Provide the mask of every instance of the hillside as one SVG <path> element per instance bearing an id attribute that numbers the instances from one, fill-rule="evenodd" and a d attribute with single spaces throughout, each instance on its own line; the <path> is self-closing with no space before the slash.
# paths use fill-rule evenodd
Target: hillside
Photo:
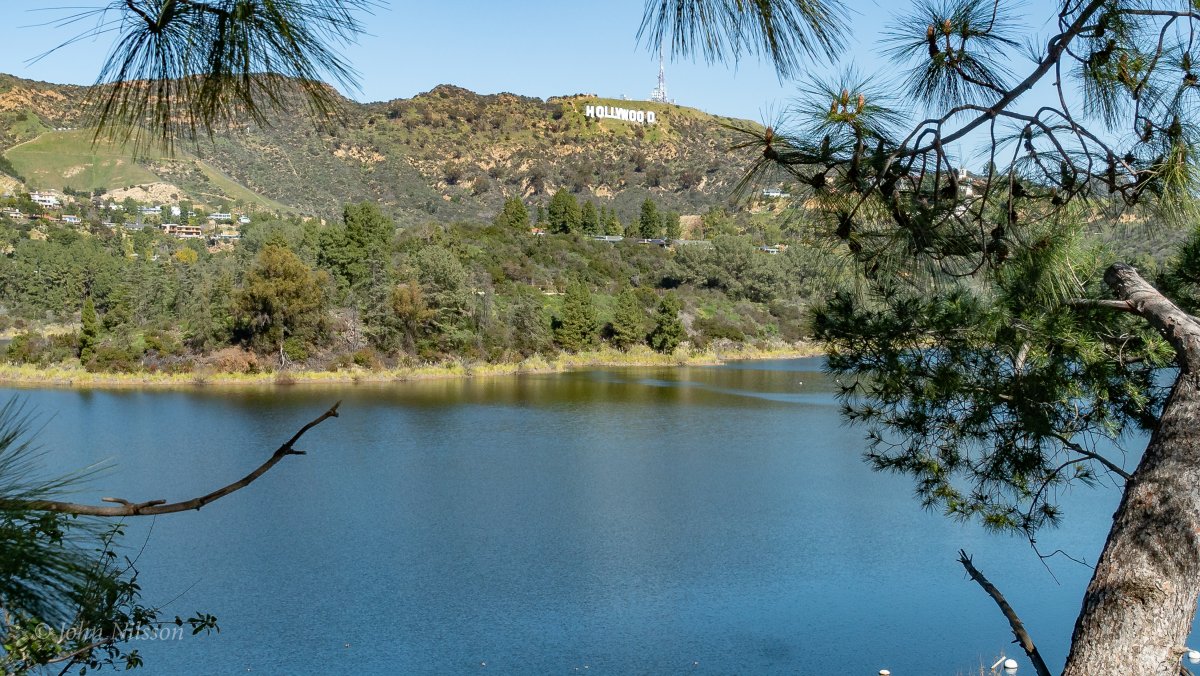
<path id="1" fill-rule="evenodd" d="M 336 215 L 347 201 L 374 200 L 402 223 L 491 217 L 506 197 L 518 195 L 539 203 L 561 187 L 614 207 L 628 219 L 648 195 L 666 207 L 692 213 L 727 199 L 743 165 L 726 154 L 735 136 L 720 123 L 730 121 L 681 106 L 604 99 L 580 95 L 544 100 L 507 94 L 481 95 L 446 84 L 412 98 L 365 104 L 345 100 L 345 124 L 321 130 L 302 114 L 303 106 L 289 106 L 266 128 L 249 123 L 235 125 L 210 142 L 178 149 L 175 157 L 133 157 L 124 148 L 91 144 L 91 136 L 82 129 L 84 88 L 35 82 L 0 74 L 0 148 L 9 165 L 0 168 L 22 176 L 29 188 L 116 189 L 147 183 L 165 183 L 198 202 L 226 199 L 326 216 Z M 655 112 L 658 124 L 646 125 L 612 119 L 599 120 L 583 116 L 587 105 L 617 106 Z"/>

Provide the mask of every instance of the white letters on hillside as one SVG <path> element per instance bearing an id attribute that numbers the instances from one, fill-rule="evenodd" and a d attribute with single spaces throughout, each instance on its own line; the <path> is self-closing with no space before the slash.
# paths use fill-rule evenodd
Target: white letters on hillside
<path id="1" fill-rule="evenodd" d="M 652 111 L 632 110 L 618 107 L 587 105 L 585 109 L 585 117 L 600 119 L 614 119 L 641 124 L 657 124 L 656 113 Z"/>

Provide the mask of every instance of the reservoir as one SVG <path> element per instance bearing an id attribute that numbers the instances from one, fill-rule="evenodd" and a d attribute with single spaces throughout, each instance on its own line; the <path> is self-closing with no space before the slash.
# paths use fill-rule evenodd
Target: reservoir
<path id="1" fill-rule="evenodd" d="M 64 471 L 107 460 L 111 466 L 73 498 L 88 503 L 113 495 L 135 501 L 191 498 L 244 476 L 304 424 L 341 399 L 341 415 L 312 430 L 298 446 L 309 454 L 286 458 L 252 486 L 196 512 L 130 521 L 124 549 L 138 560 L 146 605 L 163 605 L 165 618 L 202 611 L 218 616 L 221 634 L 136 643 L 150 674 L 875 674 L 886 668 L 895 676 L 978 673 L 1004 654 L 1034 673 L 997 608 L 955 560 L 964 548 L 1021 615 L 1052 669 L 1060 669 L 1091 569 L 1058 555 L 1042 563 L 1023 539 L 998 535 L 921 510 L 908 478 L 874 472 L 862 461 L 863 430 L 845 425 L 819 358 L 678 369 L 621 369 L 505 377 L 334 386 L 167 390 L 10 390 L 40 414 L 49 470 Z M 1120 495 L 1111 485 L 1064 493 L 1064 526 L 1041 534 L 1038 548 L 1095 563 Z M 1145 440 L 1133 439 L 1125 466 L 1131 470 Z"/>

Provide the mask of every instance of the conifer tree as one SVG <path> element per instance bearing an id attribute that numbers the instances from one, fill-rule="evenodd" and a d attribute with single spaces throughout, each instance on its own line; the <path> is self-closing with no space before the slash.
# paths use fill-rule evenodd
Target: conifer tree
<path id="1" fill-rule="evenodd" d="M 606 235 L 615 236 L 619 236 L 623 235 L 625 231 L 625 227 L 621 222 L 619 217 L 615 209 L 609 209 L 604 219 L 604 229 Z"/>
<path id="2" fill-rule="evenodd" d="M 264 352 L 278 351 L 282 359 L 285 355 L 284 342 L 294 338 L 299 348 L 307 347 L 318 339 L 324 323 L 325 297 L 320 275 L 307 266 L 293 252 L 282 246 L 271 244 L 262 249 L 247 274 L 242 287 L 234 296 L 234 315 L 241 338 L 251 347 Z"/>
<path id="3" fill-rule="evenodd" d="M 612 324 L 612 344 L 619 349 L 625 350 L 634 345 L 643 343 L 647 340 L 646 313 L 634 289 L 627 288 L 619 294 Z"/>
<path id="4" fill-rule="evenodd" d="M 638 223 L 638 231 L 641 237 L 647 239 L 656 238 L 660 236 L 662 225 L 662 221 L 656 203 L 652 200 L 648 198 L 641 205 L 640 217 Z"/>
<path id="5" fill-rule="evenodd" d="M 563 298 L 561 314 L 554 323 L 554 333 L 556 341 L 562 349 L 572 352 L 578 352 L 595 346 L 600 326 L 590 293 L 585 283 L 577 281 L 568 285 Z"/>
<path id="6" fill-rule="evenodd" d="M 661 300 L 655 314 L 655 325 L 649 336 L 650 347 L 663 354 L 672 354 L 687 334 L 679 316 L 682 306 L 675 294 L 668 292 Z"/>
<path id="7" fill-rule="evenodd" d="M 567 233 L 578 232 L 582 225 L 582 212 L 577 199 L 571 192 L 564 188 L 556 192 L 550 201 L 547 214 L 550 232 Z"/>
<path id="8" fill-rule="evenodd" d="M 581 228 L 583 233 L 591 235 L 601 234 L 601 224 L 600 215 L 594 203 L 590 199 L 581 206 Z"/>
<path id="9" fill-rule="evenodd" d="M 1164 0 L 1102 0 L 1025 4 L 1004 0 L 921 1 L 889 26 L 881 41 L 894 63 L 886 83 L 846 70 L 841 76 L 810 78 L 791 116 L 794 128 L 744 128 L 741 147 L 759 150 L 749 174 L 784 171 L 822 207 L 813 214 L 861 273 L 853 286 L 815 312 L 817 335 L 827 343 L 848 420 L 866 427 L 871 465 L 911 476 L 924 506 L 1028 538 L 1036 553 L 1037 532 L 1063 519 L 1058 497 L 1077 484 L 1120 486 L 1123 494 L 1075 624 L 1064 676 L 1177 673 L 1200 595 L 1200 539 L 1200 508 L 1194 472 L 1200 440 L 1200 320 L 1187 312 L 1189 290 L 1172 299 L 1114 254 L 1079 246 L 1090 224 L 1137 208 L 1159 224 L 1193 224 L 1200 176 L 1195 32 L 1200 22 L 1193 3 Z M 750 51 L 769 55 L 782 75 L 795 74 L 804 52 L 843 57 L 839 3 L 739 3 L 708 0 L 652 0 L 642 28 L 649 42 L 722 59 Z M 1000 604 L 1040 676 L 1051 673 L 1011 607 Z M 964 156 L 987 164 L 981 181 L 959 173 Z M 1121 446 L 1130 431 L 1150 432 L 1145 453 Z M 965 552 L 959 560 L 973 579 L 990 588 Z"/>
<path id="10" fill-rule="evenodd" d="M 529 224 L 529 212 L 523 201 L 518 197 L 511 197 L 505 200 L 502 210 L 497 215 L 493 222 L 499 227 L 523 229 L 527 228 Z"/>
<path id="11" fill-rule="evenodd" d="M 663 213 L 662 217 L 663 223 L 663 230 L 665 238 L 669 240 L 676 240 L 680 238 L 682 230 L 681 217 L 679 213 L 673 210 L 670 210 Z"/>

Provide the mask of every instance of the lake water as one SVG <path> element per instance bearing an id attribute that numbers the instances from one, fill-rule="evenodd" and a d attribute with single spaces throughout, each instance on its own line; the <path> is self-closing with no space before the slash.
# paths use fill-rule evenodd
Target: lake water
<path id="1" fill-rule="evenodd" d="M 1005 653 L 1033 673 L 997 609 L 955 560 L 965 548 L 1020 613 L 1052 667 L 1062 663 L 1090 570 L 1060 557 L 1051 561 L 1052 576 L 1022 540 L 988 534 L 919 509 L 906 478 L 872 472 L 861 460 L 861 431 L 841 424 L 831 386 L 815 359 L 678 369 L 629 369 L 488 379 L 250 390 L 130 391 L 10 390 L 50 418 L 40 438 L 59 470 L 111 459 L 114 465 L 80 499 L 114 495 L 134 500 L 192 497 L 244 475 L 303 424 L 340 399 L 342 416 L 315 428 L 300 445 L 310 454 L 286 459 L 253 486 L 197 512 L 133 521 L 126 544 L 140 559 L 146 602 L 166 605 L 167 616 L 203 610 L 219 617 L 220 635 L 138 644 L 152 674 L 385 674 L 422 673 L 673 674 L 875 674 L 884 667 L 897 676 L 976 673 Z M 1066 497 L 1066 526 L 1045 534 L 1039 545 L 1094 562 L 1118 499 L 1115 490 L 1082 489 Z"/>

